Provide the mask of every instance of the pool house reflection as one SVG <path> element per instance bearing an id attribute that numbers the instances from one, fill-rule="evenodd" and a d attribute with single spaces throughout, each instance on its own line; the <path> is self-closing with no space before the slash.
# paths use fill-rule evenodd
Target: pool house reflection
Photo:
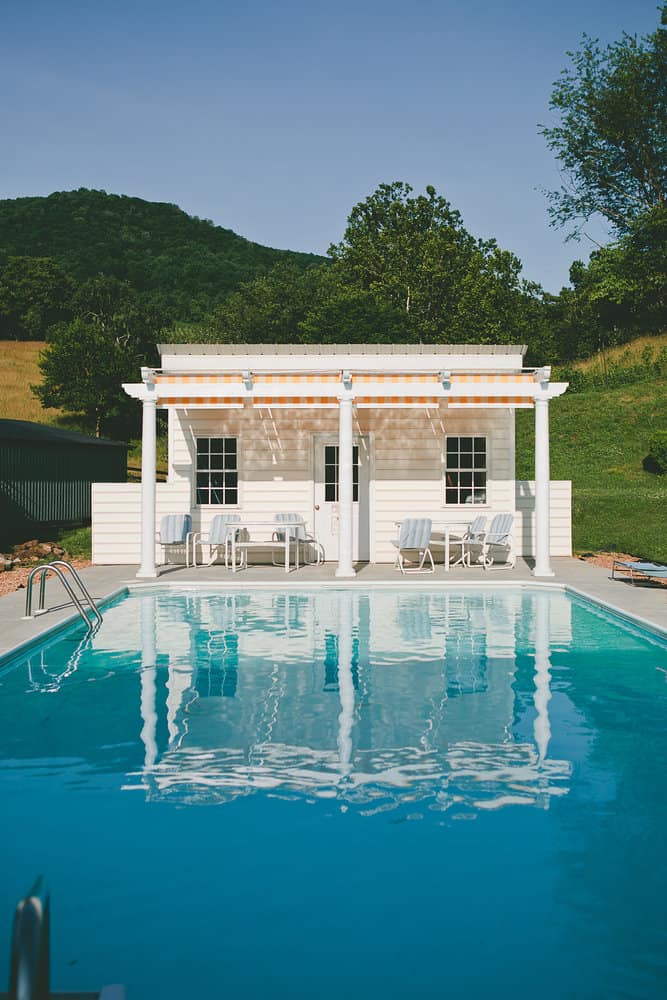
<path id="1" fill-rule="evenodd" d="M 143 767 L 125 786 L 145 788 L 149 797 L 214 803 L 257 792 L 329 798 L 367 813 L 421 802 L 430 809 L 492 809 L 512 802 L 547 807 L 552 796 L 567 793 L 570 763 L 549 758 L 550 635 L 569 641 L 569 601 L 550 592 L 526 598 L 518 589 L 470 594 L 386 591 L 372 593 L 350 590 L 304 594 L 189 594 L 164 606 L 151 592 L 133 598 L 141 603 L 141 739 L 144 749 Z M 517 637 L 521 637 L 533 660 L 531 691 L 517 691 Z M 516 719 L 532 713 L 532 740 L 517 736 Z"/>

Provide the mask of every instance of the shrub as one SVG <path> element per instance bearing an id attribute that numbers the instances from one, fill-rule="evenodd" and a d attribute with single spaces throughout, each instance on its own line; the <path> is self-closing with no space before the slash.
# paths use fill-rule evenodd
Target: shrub
<path id="1" fill-rule="evenodd" d="M 649 443 L 649 452 L 648 456 L 654 469 L 658 472 L 662 474 L 667 472 L 667 430 L 661 430 L 654 433 Z"/>

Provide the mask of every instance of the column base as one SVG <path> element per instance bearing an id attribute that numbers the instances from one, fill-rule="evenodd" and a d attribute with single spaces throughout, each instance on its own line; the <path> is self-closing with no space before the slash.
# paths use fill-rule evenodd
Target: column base
<path id="1" fill-rule="evenodd" d="M 335 573 L 336 578 L 348 579 L 352 579 L 356 577 L 356 573 L 354 569 L 350 569 L 338 568 Z"/>
<path id="2" fill-rule="evenodd" d="M 141 580 L 154 580 L 158 578 L 160 574 L 158 570 L 149 571 L 145 571 L 140 568 L 136 574 L 135 578 Z"/>
<path id="3" fill-rule="evenodd" d="M 551 578 L 555 576 L 554 571 L 550 568 L 543 569 L 535 567 L 532 572 L 533 577 L 547 578 Z"/>

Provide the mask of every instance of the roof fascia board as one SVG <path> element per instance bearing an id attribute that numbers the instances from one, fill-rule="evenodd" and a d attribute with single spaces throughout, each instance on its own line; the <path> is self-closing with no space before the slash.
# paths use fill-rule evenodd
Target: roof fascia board
<path id="1" fill-rule="evenodd" d="M 522 353 L 485 355 L 461 354 L 400 355 L 396 354 L 347 356 L 343 355 L 204 355 L 181 355 L 165 352 L 162 356 L 162 371 L 166 373 L 211 373 L 248 371 L 254 373 L 321 373 L 345 370 L 360 372 L 420 373 L 446 371 L 484 372 L 521 371 L 523 363 Z"/>

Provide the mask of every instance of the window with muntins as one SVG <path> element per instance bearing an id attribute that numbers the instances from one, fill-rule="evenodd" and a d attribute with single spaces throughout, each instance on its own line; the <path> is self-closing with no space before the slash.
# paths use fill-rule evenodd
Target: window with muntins
<path id="1" fill-rule="evenodd" d="M 445 472 L 445 505 L 486 504 L 487 456 L 487 441 L 485 437 L 469 436 L 451 436 L 446 438 Z"/>
<path id="2" fill-rule="evenodd" d="M 196 501 L 198 505 L 238 505 L 238 451 L 236 438 L 198 438 L 196 442 Z"/>

